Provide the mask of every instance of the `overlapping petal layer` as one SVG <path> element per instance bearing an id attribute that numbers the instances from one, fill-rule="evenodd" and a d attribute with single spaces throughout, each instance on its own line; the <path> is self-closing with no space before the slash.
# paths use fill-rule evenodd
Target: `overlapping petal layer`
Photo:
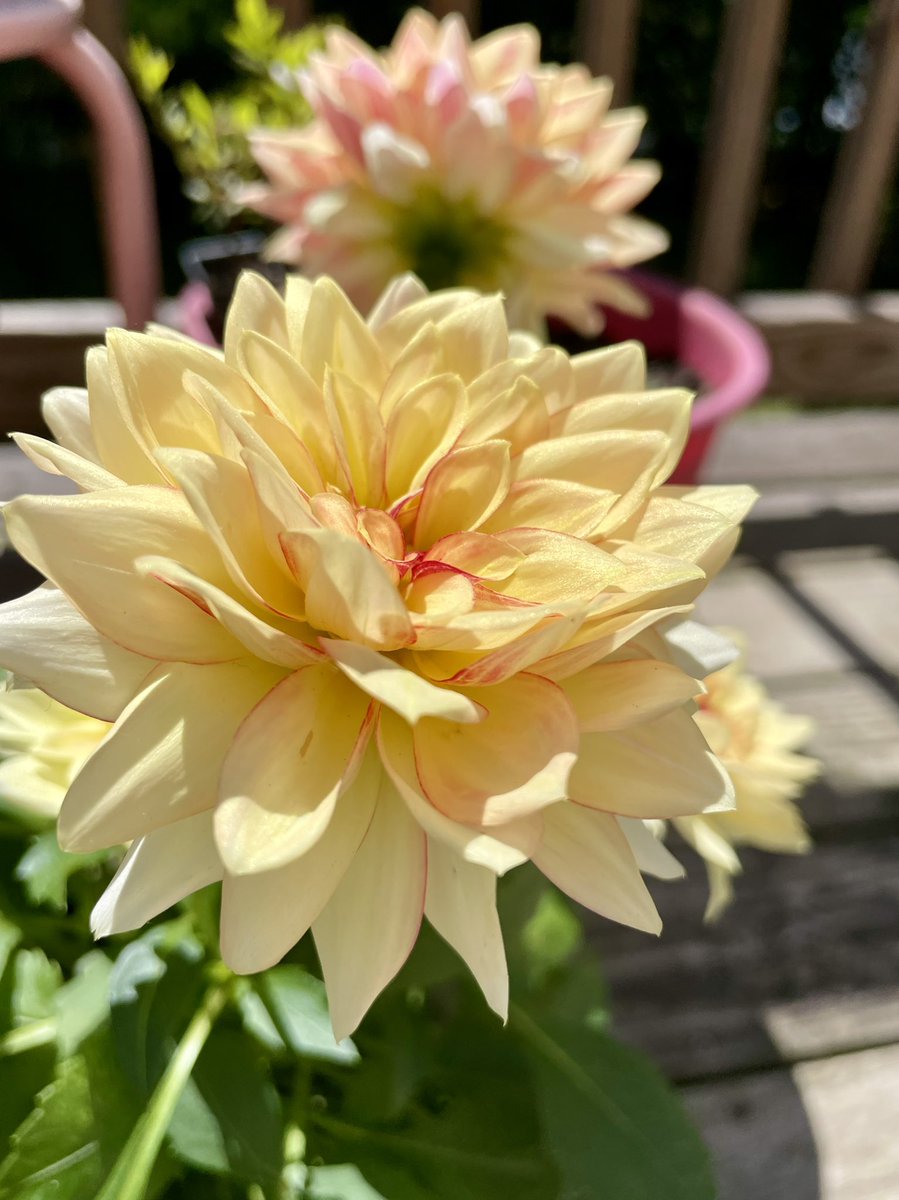
<path id="1" fill-rule="evenodd" d="M 211 879 L 223 879 L 222 946 L 234 969 L 253 972 L 275 962 L 311 927 L 318 946 L 339 1034 L 347 1032 L 408 955 L 423 914 L 467 960 L 493 1006 L 504 1012 L 508 987 L 495 907 L 495 876 L 531 858 L 559 886 L 597 911 L 651 930 L 659 924 L 639 871 L 669 866 L 635 831 L 641 819 L 679 817 L 729 805 L 730 785 L 689 716 L 706 648 L 674 651 L 671 630 L 729 551 L 750 495 L 743 489 L 673 489 L 663 485 L 687 434 L 689 394 L 646 391 L 640 350 L 630 345 L 574 357 L 509 332 L 501 300 L 462 290 L 429 294 L 410 277 L 391 285 L 366 323 L 331 280 L 289 280 L 286 300 L 252 274 L 241 279 L 229 318 L 223 354 L 159 335 L 115 334 L 89 358 L 89 388 L 47 398 L 61 446 L 25 439 L 22 447 L 40 466 L 71 471 L 81 495 L 18 499 L 5 509 L 11 540 L 51 582 L 0 611 L 0 660 L 66 703 L 115 724 L 74 781 L 59 818 L 62 842 L 80 850 L 132 840 L 131 849 L 94 919 L 99 933 L 132 927 Z"/>
<path id="2" fill-rule="evenodd" d="M 309 275 L 331 274 L 365 308 L 392 275 L 411 269 L 434 288 L 461 284 L 505 293 L 514 325 L 539 330 L 547 313 L 560 315 L 586 334 L 599 328 L 596 301 L 641 312 L 641 297 L 608 269 L 626 267 L 658 254 L 668 244 L 663 230 L 630 212 L 658 180 L 656 163 L 632 160 L 646 118 L 640 109 L 610 110 L 611 82 L 592 78 L 584 66 L 541 65 L 539 35 L 530 25 L 504 29 L 472 43 L 461 17 L 454 13 L 440 21 L 420 9 L 407 14 L 390 48 L 379 54 L 341 27 L 327 30 L 325 51 L 312 56 L 303 83 L 315 115 L 312 125 L 297 130 L 259 130 L 250 143 L 268 182 L 248 188 L 242 199 L 282 225 L 269 247 L 273 257 L 301 266 Z"/>

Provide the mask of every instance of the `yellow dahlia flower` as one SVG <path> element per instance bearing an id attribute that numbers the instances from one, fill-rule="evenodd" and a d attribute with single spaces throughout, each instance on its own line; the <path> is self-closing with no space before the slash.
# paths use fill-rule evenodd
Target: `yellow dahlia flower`
<path id="1" fill-rule="evenodd" d="M 610 110 L 611 80 L 592 78 L 584 66 L 541 65 L 539 35 L 532 26 L 512 26 L 471 43 L 463 19 L 453 13 L 441 21 L 417 8 L 406 15 L 392 45 L 380 55 L 343 28 L 328 28 L 325 51 L 312 55 L 303 82 L 315 119 L 302 129 L 258 131 L 250 146 L 268 182 L 245 190 L 243 201 L 282 225 L 268 248 L 273 259 L 300 265 L 308 275 L 332 275 L 360 307 L 367 308 L 394 274 L 413 270 L 431 289 L 460 285 L 505 292 L 512 326 L 540 330 L 547 313 L 558 315 L 587 335 L 602 327 L 596 300 L 635 312 L 644 310 L 639 294 L 608 271 L 648 259 L 667 247 L 664 231 L 629 212 L 658 181 L 657 164 L 631 160 L 646 120 L 641 109 Z"/>
<path id="2" fill-rule="evenodd" d="M 718 917 L 733 897 L 732 878 L 742 869 L 735 847 L 746 845 L 773 852 L 799 854 L 810 851 L 811 841 L 795 801 L 820 771 L 820 762 L 797 752 L 808 740 L 814 728 L 811 718 L 788 713 L 772 700 L 759 680 L 746 673 L 742 653 L 733 663 L 706 678 L 706 689 L 694 718 L 707 741 L 729 773 L 734 785 L 736 806 L 732 811 L 676 819 L 675 824 L 683 836 L 706 860 L 710 889 L 707 918 Z"/>
<path id="3" fill-rule="evenodd" d="M 14 688 L 0 680 L 0 803 L 36 817 L 56 818 L 68 788 L 83 764 L 109 730 L 109 725 L 66 707 L 35 688 Z"/>
<path id="4" fill-rule="evenodd" d="M 37 464 L 75 479 L 82 495 L 19 498 L 5 509 L 10 538 L 52 584 L 0 609 L 0 660 L 62 702 L 115 725 L 69 789 L 59 820 L 60 843 L 76 851 L 135 841 L 93 918 L 98 934 L 131 928 L 194 889 L 223 878 L 222 952 L 235 971 L 254 972 L 277 961 L 312 926 L 339 1036 L 349 1032 L 406 959 L 424 914 L 466 960 L 498 1013 L 507 1009 L 507 975 L 495 904 L 495 877 L 529 858 L 568 894 L 599 913 L 655 932 L 660 923 L 618 818 L 674 817 L 728 805 L 731 785 L 684 707 L 700 687 L 693 676 L 630 642 L 659 623 L 687 613 L 707 576 L 730 552 L 749 489 L 661 487 L 678 458 L 689 424 L 689 395 L 679 390 L 645 391 L 641 348 L 623 345 L 574 357 L 508 331 L 502 299 L 458 290 L 429 295 L 411 278 L 393 284 L 365 322 L 331 280 L 289 279 L 285 301 L 258 275 L 240 281 L 226 324 L 223 354 L 164 332 L 112 332 L 87 358 L 88 389 L 57 389 L 46 398 L 45 415 L 60 444 L 20 435 L 19 444 Z"/>

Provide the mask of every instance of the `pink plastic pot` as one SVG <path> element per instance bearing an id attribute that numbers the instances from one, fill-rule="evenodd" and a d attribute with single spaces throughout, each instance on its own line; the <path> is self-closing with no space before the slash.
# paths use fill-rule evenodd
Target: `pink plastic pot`
<path id="1" fill-rule="evenodd" d="M 695 483 L 715 434 L 724 422 L 754 401 L 763 392 L 770 374 L 770 358 L 766 344 L 756 329 L 729 304 L 704 289 L 683 286 L 648 272 L 628 272 L 630 280 L 648 297 L 653 309 L 647 318 L 638 318 L 611 309 L 606 311 L 607 323 L 604 338 L 614 342 L 635 338 L 645 345 L 649 359 L 676 361 L 689 369 L 701 382 L 701 392 L 693 407 L 691 436 L 671 481 L 682 484 Z"/>
<path id="2" fill-rule="evenodd" d="M 757 330 L 726 302 L 704 289 L 686 287 L 648 272 L 633 271 L 628 276 L 648 298 L 653 308 L 649 316 L 641 319 L 609 308 L 603 340 L 616 342 L 635 338 L 644 344 L 649 358 L 681 363 L 701 381 L 701 393 L 693 408 L 691 436 L 671 482 L 684 484 L 695 483 L 714 436 L 723 423 L 762 394 L 770 373 L 770 358 L 765 344 Z M 207 285 L 193 281 L 182 290 L 179 300 L 181 330 L 204 344 L 216 344 L 207 320 L 213 304 Z"/>

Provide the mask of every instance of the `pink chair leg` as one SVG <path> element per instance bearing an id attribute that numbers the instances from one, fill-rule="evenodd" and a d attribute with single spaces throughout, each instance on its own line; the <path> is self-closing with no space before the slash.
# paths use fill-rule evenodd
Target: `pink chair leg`
<path id="1" fill-rule="evenodd" d="M 68 83 L 79 98 L 93 122 L 98 142 L 105 251 L 112 293 L 124 309 L 126 324 L 131 328 L 142 328 L 153 316 L 160 289 L 160 264 L 158 222 L 148 141 L 139 110 L 122 71 L 104 47 L 87 31 L 79 28 L 69 38 L 40 52 L 41 60 Z"/>

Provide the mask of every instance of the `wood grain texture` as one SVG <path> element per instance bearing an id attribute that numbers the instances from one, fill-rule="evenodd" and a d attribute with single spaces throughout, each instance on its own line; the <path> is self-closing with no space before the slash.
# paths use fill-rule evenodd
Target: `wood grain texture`
<path id="1" fill-rule="evenodd" d="M 716 66 L 697 200 L 690 273 L 695 282 L 726 295 L 732 293 L 741 283 L 751 226 L 757 209 L 758 187 L 766 144 L 766 129 L 786 26 L 788 0 L 735 0 L 727 7 Z"/>
<path id="2" fill-rule="evenodd" d="M 479 0 L 431 0 L 431 2 L 425 5 L 434 15 L 440 19 L 452 12 L 459 13 L 464 19 L 471 33 L 476 36 L 479 31 L 481 15 Z"/>
<path id="3" fill-rule="evenodd" d="M 626 104 L 630 100 L 638 36 L 640 0 L 581 0 L 578 9 L 577 44 L 579 57 L 589 68 L 593 75 L 611 77 L 615 86 L 614 98 L 616 105 Z"/>
<path id="4" fill-rule="evenodd" d="M 899 1142 L 894 1134 L 899 1124 L 899 1046 L 890 1046 L 801 1064 L 792 1069 L 685 1090 L 684 1097 L 712 1149 L 720 1186 L 720 1200 L 895 1200 L 899 1193 Z"/>
<path id="5" fill-rule="evenodd" d="M 772 356 L 772 372 L 768 392 L 812 399 L 842 400 L 849 403 L 866 398 L 899 398 L 899 317 L 893 293 L 876 295 L 855 300 L 830 292 L 792 293 L 751 293 L 741 299 L 740 308 L 762 331 Z"/>
<path id="6" fill-rule="evenodd" d="M 768 1022 L 780 1005 L 807 1002 L 826 1007 L 831 999 L 845 1010 L 849 998 L 881 997 L 899 981 L 899 878 L 895 869 L 899 847 L 899 806 L 892 800 L 893 832 L 855 843 L 820 844 L 808 857 L 776 856 L 743 850 L 744 875 L 737 880 L 735 903 L 716 924 L 702 925 L 706 888 L 702 864 L 684 852 L 691 871 L 687 881 L 651 885 L 666 927 L 658 940 L 607 923 L 591 925 L 591 938 L 601 952 L 611 988 L 615 1029 L 652 1055 L 673 1079 L 683 1081 L 768 1069 L 808 1053 L 810 1040 L 821 1053 L 899 1039 L 899 1003 L 882 1016 L 875 1032 L 861 1022 L 848 1024 L 835 1044 L 833 1020 L 822 1018 L 822 1035 L 813 1039 L 810 1029 L 798 1044 Z"/>
<path id="7" fill-rule="evenodd" d="M 127 62 L 127 37 L 125 5 L 119 0 L 84 0 L 83 22 L 85 26 L 106 48 L 122 66 Z"/>
<path id="8" fill-rule="evenodd" d="M 282 10 L 285 15 L 284 29 L 289 30 L 296 30 L 301 28 L 311 20 L 313 15 L 313 5 L 312 0 L 270 0 L 273 6 Z"/>
<path id="9" fill-rule="evenodd" d="M 810 275 L 811 286 L 853 293 L 860 291 L 869 278 L 882 231 L 882 218 L 899 148 L 899 0 L 873 0 L 866 43 L 871 63 L 865 83 L 867 95 L 859 125 L 845 135 L 824 209 Z"/>

